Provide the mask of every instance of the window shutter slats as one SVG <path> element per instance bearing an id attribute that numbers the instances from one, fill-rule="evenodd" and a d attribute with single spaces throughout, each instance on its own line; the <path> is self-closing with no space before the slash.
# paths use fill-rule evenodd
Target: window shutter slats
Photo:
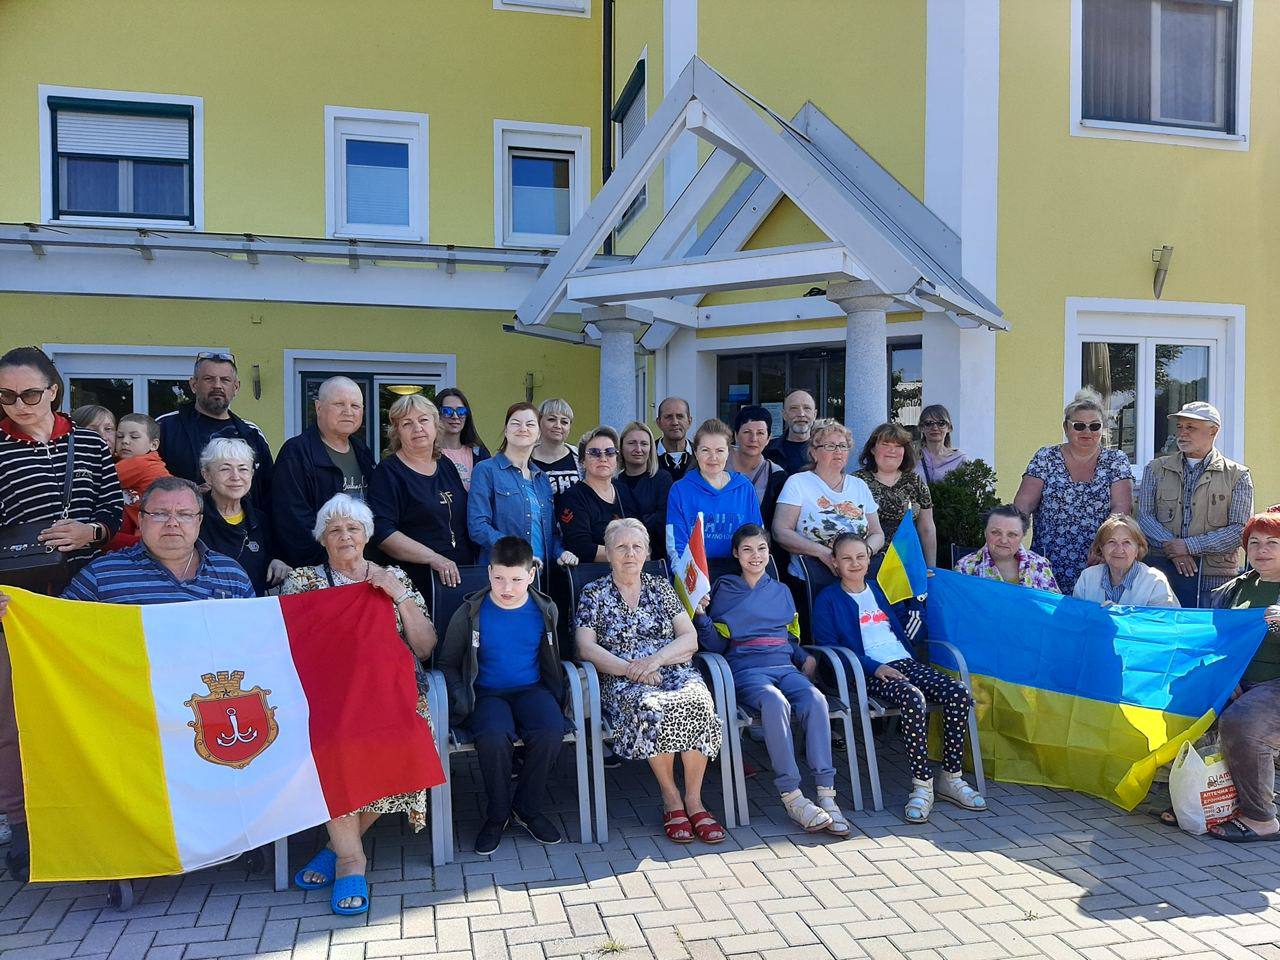
<path id="1" fill-rule="evenodd" d="M 637 96 L 624 115 L 621 124 L 621 155 L 626 156 L 644 128 L 646 120 L 644 100 L 642 96 Z"/>
<path id="2" fill-rule="evenodd" d="M 57 111 L 57 149 L 59 153 L 188 160 L 190 151 L 190 126 L 187 119 L 179 117 L 125 115 L 68 111 Z"/>

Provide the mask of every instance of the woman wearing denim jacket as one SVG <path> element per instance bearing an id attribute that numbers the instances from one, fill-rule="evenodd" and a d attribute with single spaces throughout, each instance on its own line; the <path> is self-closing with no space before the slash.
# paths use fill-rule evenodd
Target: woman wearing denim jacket
<path id="1" fill-rule="evenodd" d="M 503 536 L 517 536 L 525 539 L 532 545 L 535 557 L 544 566 L 550 558 L 562 565 L 576 565 L 579 558 L 563 548 L 553 515 L 553 498 L 549 480 L 544 472 L 531 461 L 531 454 L 539 439 L 538 411 L 530 402 L 512 404 L 507 411 L 503 439 L 495 456 L 474 466 L 468 503 L 468 527 L 470 537 L 479 550 L 478 564 L 487 565 L 492 546 Z"/>

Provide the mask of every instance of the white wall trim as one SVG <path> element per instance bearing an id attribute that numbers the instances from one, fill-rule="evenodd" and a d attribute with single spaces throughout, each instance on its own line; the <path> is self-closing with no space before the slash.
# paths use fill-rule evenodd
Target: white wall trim
<path id="1" fill-rule="evenodd" d="M 1141 124 L 1082 119 L 1082 59 L 1083 49 L 1082 12 L 1083 0 L 1071 0 L 1070 98 L 1069 129 L 1072 136 L 1105 139 L 1113 139 L 1235 151 L 1247 151 L 1249 147 L 1253 38 L 1254 0 L 1237 0 L 1236 119 L 1236 133 L 1228 133 L 1185 127 L 1165 127 Z"/>
<path id="2" fill-rule="evenodd" d="M 203 352 L 231 353 L 230 347 L 207 345 L 165 346 L 157 345 L 54 343 L 46 342 L 41 347 L 56 366 L 67 388 L 59 398 L 58 408 L 67 412 L 70 408 L 70 379 L 128 378 L 134 381 L 134 410 L 146 410 L 146 378 L 189 379 L 193 374 L 196 353 Z"/>
<path id="3" fill-rule="evenodd" d="M 549 14 L 585 18 L 591 17 L 591 0 L 493 0 L 493 10 L 504 11 Z"/>
<path id="4" fill-rule="evenodd" d="M 574 156 L 571 186 L 570 231 L 576 224 L 590 203 L 590 127 L 583 126 L 500 119 L 494 119 L 493 179 L 494 227 L 494 247 L 528 247 L 540 249 L 557 249 L 568 236 L 521 234 L 509 234 L 506 228 L 509 201 L 508 150 L 521 148 L 571 152 Z"/>
<path id="5" fill-rule="evenodd" d="M 195 96 L 38 84 L 37 92 L 39 163 L 40 222 L 48 224 L 61 223 L 94 224 L 128 227 L 141 227 L 199 231 L 204 230 L 204 165 L 203 98 Z M 54 150 L 52 141 L 51 118 L 46 99 L 51 96 L 124 101 L 129 102 L 184 105 L 192 107 L 192 189 L 191 206 L 193 223 L 189 224 L 143 218 L 67 217 L 56 219 L 53 207 L 53 184 L 51 180 Z"/>
<path id="6" fill-rule="evenodd" d="M 421 113 L 326 105 L 324 109 L 325 176 L 326 219 L 325 235 L 329 237 L 427 242 L 429 237 L 429 115 Z M 374 138 L 403 140 L 409 144 L 409 226 L 403 227 L 390 225 L 346 224 L 340 178 L 345 165 L 339 151 L 340 141 L 337 129 L 344 122 Z"/>
<path id="7" fill-rule="evenodd" d="M 455 354 L 421 354 L 411 353 L 332 350 L 286 349 L 283 353 L 283 412 L 284 434 L 287 439 L 300 433 L 298 401 L 298 374 L 308 372 L 348 369 L 380 375 L 400 375 L 416 378 L 437 380 L 440 388 L 456 383 L 457 363 Z M 373 415 L 377 415 L 375 401 Z M 380 424 L 377 433 L 382 433 Z"/>
<path id="8" fill-rule="evenodd" d="M 1079 388 L 1081 368 L 1078 346 L 1082 337 L 1099 336 L 1118 342 L 1136 338 L 1168 337 L 1172 340 L 1198 340 L 1213 341 L 1220 345 L 1215 368 L 1216 392 L 1211 396 L 1225 419 L 1217 444 L 1226 456 L 1245 463 L 1246 309 L 1243 304 L 1072 297 L 1065 304 L 1064 367 L 1063 403 L 1070 400 Z M 1178 320 L 1188 321 L 1180 331 L 1176 325 Z M 1134 464 L 1139 475 L 1146 463 Z"/>

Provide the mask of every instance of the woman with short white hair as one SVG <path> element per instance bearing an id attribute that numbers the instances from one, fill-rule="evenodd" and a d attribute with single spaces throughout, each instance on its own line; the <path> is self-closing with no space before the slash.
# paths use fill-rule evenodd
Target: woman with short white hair
<path id="1" fill-rule="evenodd" d="M 581 478 L 581 464 L 577 451 L 567 443 L 574 417 L 573 410 L 567 401 L 561 398 L 549 398 L 541 403 L 538 409 L 539 442 L 532 452 L 531 461 L 547 474 L 554 497 L 566 491 Z"/>
<path id="2" fill-rule="evenodd" d="M 215 438 L 206 445 L 199 458 L 199 468 L 208 490 L 204 497 L 204 507 L 199 539 L 203 545 L 233 559 L 247 574 L 258 596 L 264 596 L 269 588 L 279 585 L 290 572 L 291 567 L 275 557 L 275 544 L 268 515 L 254 507 L 248 497 L 255 471 L 255 455 L 251 446 L 241 438 Z"/>
<path id="3" fill-rule="evenodd" d="M 364 550 L 374 531 L 374 517 L 368 505 L 340 492 L 324 504 L 318 511 L 313 535 L 328 555 L 324 564 L 295 568 L 281 587 L 281 594 L 295 594 L 367 581 L 392 599 L 399 632 L 416 658 L 429 658 L 438 638 L 426 611 L 426 603 L 403 570 L 395 566 L 382 567 L 364 558 Z M 367 912 L 369 895 L 364 875 L 366 863 L 362 837 L 382 813 L 404 813 L 416 833 L 426 825 L 427 790 L 418 791 L 382 798 L 354 812 L 328 822 L 329 844 L 320 851 L 295 875 L 294 883 L 305 889 L 318 889 L 335 884 L 330 906 L 334 913 L 350 915 Z M 426 698 L 427 677 L 415 661 L 419 693 L 416 710 L 431 725 Z"/>

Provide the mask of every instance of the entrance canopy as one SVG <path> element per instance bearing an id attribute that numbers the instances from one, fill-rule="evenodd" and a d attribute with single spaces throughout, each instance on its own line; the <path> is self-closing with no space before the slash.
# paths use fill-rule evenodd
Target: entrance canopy
<path id="1" fill-rule="evenodd" d="M 678 328 L 723 325 L 698 303 L 708 293 L 807 284 L 826 285 L 826 295 L 737 305 L 743 323 L 827 316 L 846 318 L 846 415 L 859 434 L 885 417 L 884 315 L 888 311 L 946 312 L 957 324 L 1007 330 L 1001 310 L 961 274 L 961 243 L 956 233 L 810 102 L 789 123 L 741 90 L 703 61 L 694 57 L 516 311 L 516 330 L 533 334 L 564 335 L 550 325 L 553 315 L 580 305 L 587 307 L 571 319 L 601 339 L 602 355 L 601 410 L 605 422 L 628 418 L 634 387 L 633 347 L 661 348 Z M 715 148 L 630 264 L 591 267 L 592 260 L 678 138 L 689 131 Z M 742 252 L 742 245 L 784 195 L 828 237 L 828 242 Z M 749 171 L 719 210 L 707 210 L 712 200 L 725 194 L 741 164 Z"/>

